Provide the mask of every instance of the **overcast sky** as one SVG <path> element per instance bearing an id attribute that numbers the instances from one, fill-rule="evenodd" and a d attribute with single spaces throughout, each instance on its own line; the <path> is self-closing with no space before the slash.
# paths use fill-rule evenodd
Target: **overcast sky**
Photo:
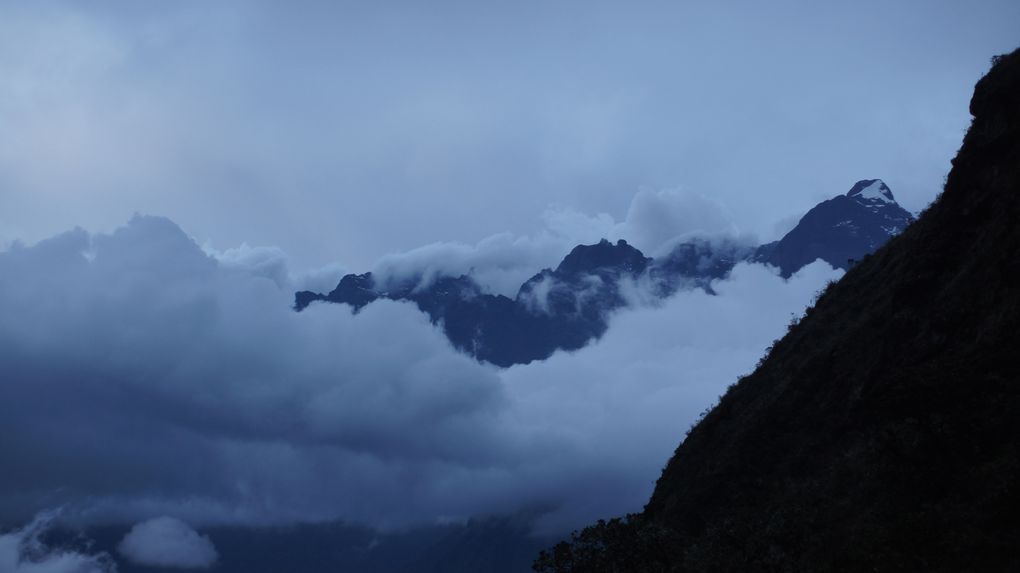
<path id="1" fill-rule="evenodd" d="M 353 270 L 368 267 L 381 256 L 439 241 L 476 242 L 499 232 L 526 235 L 541 227 L 550 205 L 622 220 L 636 192 L 680 189 L 720 201 L 740 231 L 771 239 L 778 223 L 864 178 L 884 178 L 907 209 L 918 210 L 935 196 L 969 119 L 966 106 L 973 84 L 988 67 L 990 56 L 1017 47 L 1020 2 L 925 2 L 290 2 L 3 2 L 0 6 L 0 244 L 19 238 L 30 243 L 77 225 L 102 233 L 125 223 L 134 212 L 169 216 L 200 242 L 221 249 L 247 244 L 280 246 L 299 269 L 338 262 Z"/>

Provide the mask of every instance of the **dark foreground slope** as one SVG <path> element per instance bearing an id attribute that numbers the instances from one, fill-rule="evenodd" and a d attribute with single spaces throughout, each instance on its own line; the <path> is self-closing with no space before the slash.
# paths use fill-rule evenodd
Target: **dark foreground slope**
<path id="1" fill-rule="evenodd" d="M 536 570 L 554 571 L 1020 571 L 1020 195 L 1020 53 L 1002 56 L 977 86 L 970 106 L 974 119 L 940 197 L 920 220 L 829 288 L 751 375 L 739 381 L 690 433 L 664 471 L 643 514 L 591 527 L 538 559 Z"/>

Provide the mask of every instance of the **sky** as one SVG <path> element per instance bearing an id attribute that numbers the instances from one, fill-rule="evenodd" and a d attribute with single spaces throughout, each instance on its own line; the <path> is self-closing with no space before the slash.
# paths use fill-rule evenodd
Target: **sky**
<path id="1" fill-rule="evenodd" d="M 917 211 L 934 198 L 969 119 L 966 109 L 972 85 L 988 67 L 990 56 L 1015 48 L 1020 8 L 1015 2 L 511 2 L 215 2 L 134 3 L 0 2 L 0 243 L 34 242 L 76 226 L 109 233 L 136 213 L 169 216 L 203 244 L 222 250 L 245 244 L 280 247 L 300 270 L 339 264 L 350 269 L 371 268 L 381 257 L 439 242 L 477 243 L 497 233 L 535 234 L 550 207 L 621 220 L 637 192 L 679 190 L 709 197 L 725 206 L 738 230 L 767 240 L 789 227 L 789 219 L 864 178 L 883 178 L 906 208 Z"/>
<path id="2" fill-rule="evenodd" d="M 627 286 L 632 305 L 611 315 L 605 337 L 578 351 L 503 370 L 461 354 L 414 304 L 379 300 L 355 314 L 346 305 L 314 304 L 300 314 L 290 310 L 295 289 L 330 290 L 343 272 L 472 274 L 487 291 L 509 294 L 543 266 L 554 266 L 576 243 L 626 239 L 652 256 L 693 235 L 755 243 L 780 236 L 810 207 L 865 178 L 883 178 L 906 208 L 918 211 L 935 197 L 969 121 L 968 96 L 993 55 L 1014 49 L 1020 9 L 1016 2 L 764 3 L 433 2 L 429 3 L 56 2 L 0 3 L 0 381 L 0 458 L 17 461 L 0 474 L 0 524 L 21 526 L 0 534 L 0 566 L 13 570 L 54 518 L 133 525 L 118 554 L 138 564 L 208 567 L 218 556 L 201 527 L 342 520 L 387 529 L 490 515 L 531 514 L 536 533 L 558 534 L 601 518 L 641 510 L 665 461 L 701 413 L 753 366 L 824 286 L 842 273 L 818 261 L 785 281 L 763 265 L 742 263 L 709 294 L 692 289 L 658 301 L 637 284 Z M 87 555 L 54 554 L 44 570 L 105 570 L 109 564 Z"/>

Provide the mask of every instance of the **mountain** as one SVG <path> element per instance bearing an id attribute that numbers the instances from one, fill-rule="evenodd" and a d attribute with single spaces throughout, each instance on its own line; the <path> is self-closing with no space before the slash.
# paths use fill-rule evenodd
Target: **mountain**
<path id="1" fill-rule="evenodd" d="M 345 275 L 330 294 L 302 291 L 295 294 L 295 309 L 299 311 L 316 301 L 350 304 L 355 311 L 378 299 L 412 301 L 441 328 L 455 347 L 481 360 L 503 367 L 545 359 L 557 350 L 575 350 L 602 336 L 608 327 L 608 314 L 629 304 L 621 292 L 625 280 L 650 285 L 653 295 L 664 298 L 682 289 L 702 288 L 711 293 L 712 280 L 725 278 L 736 264 L 744 260 L 775 265 L 786 278 L 819 257 L 835 267 L 847 268 L 849 259 L 857 259 L 875 250 L 912 222 L 913 216 L 898 205 L 888 187 L 879 180 L 859 181 L 850 192 L 819 204 L 805 215 L 795 228 L 779 241 L 755 248 L 730 240 L 695 239 L 679 244 L 660 259 L 651 259 L 623 240 L 576 246 L 555 269 L 544 269 L 526 281 L 513 298 L 485 293 L 470 276 L 441 276 L 426 283 L 420 275 L 396 281 L 378 281 L 372 273 Z"/>
<path id="2" fill-rule="evenodd" d="M 738 381 L 690 432 L 667 464 L 643 513 L 596 524 L 542 555 L 534 567 L 540 572 L 711 571 L 1019 571 L 1020 563 L 1020 367 L 1017 350 L 1020 319 L 1020 67 L 1020 51 L 996 58 L 990 72 L 977 83 L 969 109 L 974 117 L 940 197 L 913 225 L 828 287 L 750 375 Z"/>
<path id="3" fill-rule="evenodd" d="M 752 260 L 779 267 L 782 276 L 787 278 L 802 267 L 821 258 L 835 268 L 847 269 L 853 262 L 881 247 L 889 238 L 902 232 L 914 219 L 913 215 L 901 207 L 895 200 L 891 191 L 883 181 L 875 179 L 858 181 L 848 193 L 823 202 L 814 207 L 799 221 L 798 225 L 780 240 L 759 247 Z"/>
<path id="4" fill-rule="evenodd" d="M 637 279 L 647 268 L 651 261 L 623 240 L 614 244 L 604 240 L 597 244 L 576 246 L 555 269 L 544 269 L 524 283 L 514 299 L 501 295 L 484 294 L 470 276 L 440 277 L 422 287 L 420 277 L 412 277 L 394 285 L 377 284 L 372 273 L 345 276 L 334 290 L 326 295 L 304 291 L 296 294 L 295 307 L 299 310 L 317 300 L 351 305 L 356 310 L 379 298 L 412 301 L 436 323 L 441 323 L 444 332 L 455 347 L 480 359 L 503 367 L 544 359 L 558 349 L 576 350 L 604 333 L 607 327 L 606 314 L 627 304 L 620 291 L 621 280 Z"/>
<path id="5" fill-rule="evenodd" d="M 665 256 L 653 262 L 649 269 L 648 273 L 657 295 L 661 297 L 670 296 L 679 290 L 701 288 L 712 294 L 711 281 L 726 278 L 737 263 L 749 260 L 757 253 L 756 248 L 731 240 L 712 240 L 697 238 L 677 245 Z"/>

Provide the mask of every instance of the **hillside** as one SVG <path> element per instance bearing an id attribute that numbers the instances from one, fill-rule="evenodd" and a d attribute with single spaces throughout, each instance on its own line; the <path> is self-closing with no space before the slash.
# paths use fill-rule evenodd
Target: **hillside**
<path id="1" fill-rule="evenodd" d="M 752 373 L 730 388 L 713 410 L 690 432 L 666 467 L 643 513 L 591 527 L 542 556 L 535 567 L 544 571 L 1020 571 L 1020 390 L 1017 329 L 1020 323 L 1020 50 L 996 59 L 992 70 L 977 84 L 970 107 L 973 120 L 939 199 L 905 232 L 859 263 L 826 291 Z"/>

